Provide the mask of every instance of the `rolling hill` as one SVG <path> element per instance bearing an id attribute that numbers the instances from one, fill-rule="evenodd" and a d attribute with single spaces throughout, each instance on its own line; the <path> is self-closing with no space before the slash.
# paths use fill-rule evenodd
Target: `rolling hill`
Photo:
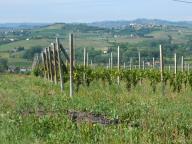
<path id="1" fill-rule="evenodd" d="M 132 21 L 125 21 L 103 22 L 99 22 L 88 24 L 71 24 L 67 23 L 43 24 L 34 24 L 29 25 L 25 24 L 8 24 L 6 27 L 8 28 L 8 32 L 4 31 L 0 28 L 0 58 L 8 58 L 9 64 L 13 63 L 15 66 L 15 62 L 20 62 L 16 65 L 19 65 L 22 61 L 26 62 L 26 59 L 23 59 L 21 53 L 15 53 L 16 57 L 14 63 L 14 58 L 9 59 L 10 53 L 9 53 L 13 48 L 24 47 L 26 52 L 27 50 L 35 47 L 42 48 L 46 47 L 58 37 L 63 45 L 68 49 L 68 39 L 69 33 L 73 32 L 75 36 L 75 48 L 79 50 L 77 54 L 81 57 L 80 54 L 84 47 L 88 47 L 88 50 L 94 49 L 97 51 L 105 50 L 109 48 L 116 52 L 117 45 L 119 45 L 125 50 L 124 54 L 129 54 L 124 56 L 123 61 L 127 61 L 126 57 L 127 58 L 133 55 L 136 55 L 137 50 L 143 50 L 143 55 L 148 58 L 151 51 L 155 52 L 155 55 L 158 55 L 158 45 L 161 44 L 166 48 L 166 53 L 170 55 L 175 51 L 181 54 L 186 56 L 190 55 L 191 51 L 192 41 L 191 43 L 192 35 L 192 31 L 191 22 L 172 22 L 160 20 L 155 20 L 139 19 Z M 107 56 L 102 56 L 98 59 L 102 59 L 103 62 L 107 62 Z M 137 24 L 133 26 L 128 25 L 131 23 Z M 26 29 L 21 29 L 26 25 L 27 25 Z M 92 58 L 96 57 L 93 53 Z M 31 29 L 27 29 L 27 27 L 31 27 Z M 152 26 L 147 25 L 149 24 L 153 24 Z M 10 40 L 15 39 L 14 42 Z M 144 54 L 148 53 L 149 55 L 144 55 Z M 0 27 L 3 25 L 1 23 Z M 12 28 L 17 28 L 15 30 Z"/>

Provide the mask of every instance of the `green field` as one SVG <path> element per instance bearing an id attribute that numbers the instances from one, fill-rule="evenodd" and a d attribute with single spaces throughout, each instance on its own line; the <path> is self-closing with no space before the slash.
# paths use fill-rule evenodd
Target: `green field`
<path id="1" fill-rule="evenodd" d="M 0 51 L 8 51 L 18 47 L 25 47 L 27 49 L 37 46 L 38 47 L 47 47 L 50 43 L 51 41 L 47 39 L 41 39 L 33 40 L 34 39 L 27 41 L 28 40 L 24 40 L 13 42 L 8 44 L 2 45 L 0 45 Z"/>
<path id="2" fill-rule="evenodd" d="M 93 48 L 97 51 L 105 50 L 109 48 L 113 48 L 115 54 L 117 45 L 123 45 L 121 47 L 124 51 L 124 53 L 130 53 L 135 56 L 135 51 L 139 50 L 146 54 L 147 53 L 151 55 L 150 53 L 158 53 L 158 48 L 159 44 L 165 45 L 166 54 L 173 55 L 172 53 L 176 52 L 180 55 L 185 55 L 187 59 L 192 50 L 191 46 L 192 44 L 191 40 L 192 34 L 192 29 L 188 27 L 181 27 L 169 26 L 165 28 L 154 30 L 153 28 L 149 29 L 149 32 L 145 32 L 145 28 L 139 30 L 121 29 L 104 29 L 95 27 L 91 27 L 87 25 L 75 24 L 77 25 L 69 24 L 54 24 L 46 26 L 39 28 L 35 28 L 30 30 L 26 30 L 27 35 L 21 35 L 23 34 L 18 32 L 18 35 L 10 34 L 5 37 L 16 37 L 16 41 L 12 42 L 4 43 L 0 41 L 0 58 L 4 58 L 8 59 L 8 65 L 15 65 L 19 66 L 21 64 L 26 66 L 32 62 L 26 63 L 27 60 L 22 57 L 19 52 L 13 53 L 19 57 L 15 57 L 15 63 L 12 57 L 9 56 L 9 51 L 19 47 L 24 47 L 25 51 L 32 48 L 44 48 L 49 46 L 53 42 L 54 42 L 56 37 L 58 37 L 65 48 L 69 48 L 69 33 L 74 33 L 74 46 L 76 49 L 81 48 L 81 49 L 86 48 L 90 49 Z M 143 34 L 131 37 L 131 35 L 137 34 L 139 31 Z M 103 58 L 103 63 L 107 60 L 105 56 Z M 28 59 L 29 62 L 33 59 Z M 97 55 L 93 55 L 94 58 Z M 128 59 L 125 60 L 128 62 Z M 143 37 L 148 36 L 150 37 Z"/>
<path id="3" fill-rule="evenodd" d="M 65 85 L 65 92 L 61 93 L 58 85 L 54 85 L 48 81 L 32 76 L 22 75 L 0 74 L 0 143 L 5 144 L 16 143 L 20 144 L 33 143 L 86 143 L 143 143 L 192 143 L 192 101 L 191 90 L 188 88 L 183 89 L 180 93 L 173 93 L 171 89 L 167 87 L 165 96 L 161 95 L 159 85 L 157 92 L 154 94 L 150 88 L 149 84 L 146 80 L 145 84 L 139 85 L 128 93 L 123 82 L 119 87 L 117 84 L 107 85 L 95 80 L 89 87 L 81 86 L 79 92 L 75 94 L 73 98 L 69 98 L 69 91 L 68 84 Z M 107 119 L 113 120 L 118 119 L 120 123 L 113 123 L 104 125 L 99 123 L 94 123 L 86 117 L 83 117 L 77 121 L 71 120 L 71 118 L 66 111 L 72 111 L 84 113 L 94 113 L 97 117 L 103 115 Z"/>

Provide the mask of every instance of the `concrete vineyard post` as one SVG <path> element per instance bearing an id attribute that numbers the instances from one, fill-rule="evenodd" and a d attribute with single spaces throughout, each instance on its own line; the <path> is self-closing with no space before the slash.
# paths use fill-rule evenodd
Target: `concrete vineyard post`
<path id="1" fill-rule="evenodd" d="M 141 69 L 141 57 L 140 52 L 138 52 L 139 64 L 138 63 L 139 69 Z"/>
<path id="2" fill-rule="evenodd" d="M 108 67 L 110 70 L 111 64 L 111 59 L 109 57 L 109 62 Z"/>
<path id="3" fill-rule="evenodd" d="M 129 67 L 131 71 L 132 69 L 132 58 L 130 58 L 130 66 Z"/>
<path id="4" fill-rule="evenodd" d="M 145 70 L 145 61 L 143 61 L 143 70 Z"/>
<path id="5" fill-rule="evenodd" d="M 69 36 L 69 40 L 70 54 L 70 97 L 73 97 L 73 70 L 74 72 L 73 67 L 73 61 L 74 55 L 73 51 L 74 53 L 73 48 L 73 34 L 70 34 Z"/>
<path id="6" fill-rule="evenodd" d="M 141 55 L 139 50 L 138 54 L 139 62 L 139 70 L 141 70 Z M 140 79 L 140 85 L 142 85 L 142 79 Z"/>
<path id="7" fill-rule="evenodd" d="M 117 61 L 118 73 L 120 70 L 120 47 L 118 45 L 118 56 Z M 120 83 L 120 77 L 118 75 L 117 80 L 118 86 Z"/>
<path id="8" fill-rule="evenodd" d="M 164 95 L 164 73 L 163 75 L 164 71 L 164 67 L 163 56 L 163 50 L 161 45 L 159 46 L 160 50 L 160 66 L 161 78 L 162 92 L 163 97 Z"/>
<path id="9" fill-rule="evenodd" d="M 75 48 L 76 44 L 74 38 L 75 40 L 75 34 L 71 34 L 73 35 L 73 69 L 75 67 L 76 63 L 76 56 L 75 58 L 76 54 L 76 49 Z"/>
<path id="10" fill-rule="evenodd" d="M 87 51 L 87 66 L 89 66 L 89 53 Z"/>
<path id="11" fill-rule="evenodd" d="M 155 66 L 155 58 L 153 56 L 153 66 L 152 64 L 154 70 Z"/>
<path id="12" fill-rule="evenodd" d="M 111 51 L 111 70 L 113 67 L 113 53 Z"/>
<path id="13" fill-rule="evenodd" d="M 84 50 L 84 70 L 86 69 L 86 65 L 87 55 L 87 51 L 85 47 Z M 86 78 L 85 73 L 83 73 L 83 79 L 85 83 Z"/>

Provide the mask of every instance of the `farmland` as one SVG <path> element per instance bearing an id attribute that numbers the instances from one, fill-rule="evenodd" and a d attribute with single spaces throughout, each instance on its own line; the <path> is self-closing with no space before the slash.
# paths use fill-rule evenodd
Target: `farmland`
<path id="1" fill-rule="evenodd" d="M 45 59 L 32 70 L 31 74 L 16 74 L 4 72 L 0 73 L 0 143 L 6 144 L 15 143 L 104 143 L 192 143 L 192 95 L 192 79 L 191 64 L 192 28 L 188 26 L 166 26 L 159 25 L 153 26 L 143 25 L 129 26 L 121 28 L 110 28 L 93 26 L 82 24 L 51 24 L 22 31 L 10 32 L 5 36 L 1 32 L 3 39 L 9 39 L 8 41 L 2 39 L 0 46 L 0 60 L 4 60 L 4 65 L 20 67 L 31 67 L 33 58 L 36 52 L 45 54 Z M 60 54 L 60 49 L 59 41 L 63 46 L 63 48 L 68 54 L 71 47 L 68 36 L 72 31 L 74 35 L 75 60 L 76 64 L 72 75 L 74 82 L 73 96 L 70 98 L 69 65 L 65 63 L 64 55 Z M 177 68 L 174 74 L 174 53 L 177 53 Z M 61 92 L 60 80 L 64 80 L 64 91 Z M 59 37 L 56 41 L 55 45 L 50 44 L 55 41 L 55 37 Z M 48 49 L 42 49 L 49 46 L 53 46 Z M 141 61 L 143 61 L 143 68 L 141 68 Z M 160 66 L 162 69 L 164 64 L 164 69 L 160 72 Z M 161 52 L 159 56 L 159 44 Z M 183 62 L 180 56 L 184 56 Z M 12 36 L 16 39 L 10 39 Z"/>
<path id="2" fill-rule="evenodd" d="M 9 61 L 10 56 L 10 52 L 15 48 L 23 47 L 25 49 L 21 52 L 15 52 L 11 54 L 15 55 L 16 65 L 20 65 L 20 62 L 26 65 L 31 64 L 26 62 L 26 57 L 23 57 L 23 53 L 27 53 L 27 49 L 38 48 L 44 48 L 48 46 L 56 37 L 60 38 L 61 43 L 63 44 L 65 48 L 68 48 L 68 33 L 73 32 L 75 36 L 75 48 L 77 52 L 76 57 L 83 57 L 79 54 L 81 53 L 85 47 L 89 50 L 93 49 L 97 52 L 91 55 L 89 59 L 94 59 L 95 63 L 99 63 L 106 64 L 108 60 L 105 55 L 102 55 L 102 52 L 107 49 L 109 49 L 116 52 L 117 45 L 120 45 L 126 55 L 121 58 L 123 59 L 121 63 L 128 61 L 127 57 L 136 55 L 137 51 L 141 51 L 143 57 L 153 57 L 152 54 L 158 55 L 158 45 L 161 44 L 165 47 L 166 54 L 170 57 L 173 55 L 173 51 L 178 53 L 180 55 L 184 55 L 187 59 L 190 57 L 192 28 L 191 27 L 175 26 L 168 26 L 164 27 L 157 25 L 159 26 L 148 27 L 147 25 L 134 27 L 126 26 L 128 27 L 113 29 L 96 27 L 83 24 L 59 24 L 55 24 L 45 25 L 40 27 L 36 27 L 32 29 L 17 29 L 13 31 L 7 30 L 9 32 L 5 34 L 4 31 L 7 31 L 2 29 L 1 37 L 5 37 L 0 42 L 0 54 L 1 58 L 7 58 L 9 65 L 15 65 L 12 61 Z M 102 56 L 95 58 L 97 53 Z M 82 63 L 82 60 L 79 58 L 77 62 Z M 31 57 L 27 60 L 32 61 Z M 126 56 L 128 54 L 130 55 Z"/>
<path id="3" fill-rule="evenodd" d="M 192 99 L 191 96 L 191 90 L 187 88 L 179 93 L 173 93 L 171 89 L 167 88 L 166 91 L 166 96 L 162 97 L 159 87 L 155 95 L 149 88 L 149 83 L 147 82 L 142 85 L 138 85 L 128 93 L 123 82 L 119 87 L 117 84 L 103 86 L 103 84 L 97 81 L 93 82 L 90 87 L 82 86 L 77 94 L 76 92 L 73 99 L 69 98 L 68 84 L 66 84 L 66 91 L 62 94 L 58 86 L 50 83 L 42 79 L 31 76 L 15 75 L 9 75 L 5 74 L 0 76 L 0 95 L 1 103 L 0 107 L 1 111 L 0 139 L 1 143 L 86 143 L 84 142 L 91 143 L 192 143 L 191 128 L 192 117 L 191 106 Z M 120 119 L 122 123 L 105 125 L 98 123 L 87 122 L 82 117 L 82 121 L 72 121 L 66 112 L 67 110 L 71 111 L 93 113 L 99 115 L 103 115 L 109 119 Z"/>

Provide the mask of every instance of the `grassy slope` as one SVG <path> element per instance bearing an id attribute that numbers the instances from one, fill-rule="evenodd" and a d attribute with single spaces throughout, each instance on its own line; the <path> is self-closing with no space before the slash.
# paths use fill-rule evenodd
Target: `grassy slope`
<path id="1" fill-rule="evenodd" d="M 26 48 L 27 49 L 35 46 L 46 47 L 52 42 L 55 40 L 51 38 L 55 38 L 56 36 L 63 37 L 62 41 L 61 41 L 63 45 L 67 48 L 68 46 L 68 34 L 71 30 L 67 30 L 62 28 L 65 27 L 65 24 L 55 24 L 49 26 L 36 29 L 32 30 L 31 33 L 31 37 L 43 37 L 43 39 L 32 39 L 28 41 L 24 40 L 13 42 L 6 44 L 0 45 L 0 57 L 7 58 L 9 58 L 8 53 L 3 53 L 3 51 L 7 51 L 12 49 L 16 47 L 22 46 Z M 107 41 L 107 39 L 110 41 L 114 41 L 114 39 L 112 35 L 108 33 L 103 33 L 91 32 L 83 33 L 80 32 L 75 34 L 75 47 L 77 48 L 82 47 L 94 47 L 97 49 L 103 49 L 107 47 L 110 47 L 110 45 Z M 168 35 L 171 35 L 173 38 L 173 42 L 176 43 L 182 43 L 187 41 L 186 36 L 186 35 L 190 35 L 192 34 L 192 30 L 191 29 L 181 28 L 173 28 L 174 31 L 158 31 L 150 33 L 149 35 L 153 35 L 155 40 L 156 39 L 168 39 Z M 120 37 L 116 39 L 116 42 L 121 43 L 126 43 L 126 42 L 134 44 L 142 43 L 144 41 L 152 40 L 154 39 L 140 38 L 133 39 L 125 37 L 124 37 Z M 15 64 L 19 66 L 20 65 L 26 65 L 31 64 L 25 61 L 27 60 L 17 59 L 16 57 L 15 61 L 17 62 L 13 63 L 11 62 L 15 62 L 13 60 L 9 60 L 9 64 L 13 65 Z"/>
<path id="2" fill-rule="evenodd" d="M 30 66 L 32 62 L 22 58 L 11 58 L 9 57 L 9 53 L 4 51 L 8 51 L 16 47 L 21 47 L 19 46 L 23 47 L 24 45 L 25 49 L 28 49 L 35 46 L 45 47 L 49 45 L 50 43 L 51 42 L 47 39 L 39 39 L 37 40 L 31 40 L 27 41 L 25 40 L 14 42 L 4 45 L 0 45 L 0 58 L 7 58 L 8 60 L 8 64 L 11 65 L 20 66 L 18 67 L 25 66 Z"/>
<path id="3" fill-rule="evenodd" d="M 66 31 L 62 29 L 64 25 L 62 24 L 54 24 L 56 25 L 51 25 L 49 26 L 36 29 L 35 29 L 31 31 L 31 36 L 43 37 L 43 39 L 32 39 L 28 41 L 24 40 L 22 40 L 14 42 L 7 44 L 0 45 L 0 57 L 3 58 L 8 58 L 9 64 L 12 65 L 22 66 L 25 65 L 30 65 L 31 61 L 30 63 L 25 60 L 26 59 L 21 59 L 15 58 L 15 61 L 14 59 L 10 59 L 9 56 L 8 51 L 16 47 L 25 47 L 25 49 L 29 49 L 36 46 L 39 47 L 46 47 L 50 45 L 50 43 L 54 42 L 54 39 L 58 33 L 62 38 L 64 37 L 65 38 L 60 40 L 64 46 L 64 47 L 68 48 L 69 44 L 68 35 L 68 31 L 66 34 Z M 91 33 L 77 33 L 79 34 L 75 35 L 75 47 L 94 47 L 98 49 L 102 49 L 107 47 L 108 46 L 109 46 L 107 42 L 104 40 L 98 39 L 98 38 L 97 34 Z"/>
<path id="4" fill-rule="evenodd" d="M 0 45 L 0 51 L 6 51 L 10 50 L 14 48 L 16 48 L 21 46 L 22 47 L 26 47 L 24 48 L 28 49 L 35 46 L 45 47 L 49 45 L 50 43 L 50 41 L 46 39 L 32 39 L 34 40 L 30 40 L 28 41 L 24 40 L 18 41 L 3 45 Z"/>
<path id="5" fill-rule="evenodd" d="M 27 67 L 32 65 L 32 62 L 29 60 L 24 59 L 20 58 L 9 58 L 8 61 L 8 65 L 18 66 L 19 67 L 24 67 L 22 66 L 26 67 L 25 66 Z"/>
<path id="6" fill-rule="evenodd" d="M 16 75 L 0 75 L 0 143 L 6 144 L 7 143 L 65 143 L 145 143 L 192 143 L 192 129 L 191 125 L 192 121 L 192 102 L 191 91 L 187 90 L 179 94 L 174 94 L 167 89 L 167 96 L 163 97 L 161 96 L 159 90 L 156 95 L 152 93 L 148 84 L 140 86 L 128 93 L 122 84 L 120 88 L 116 85 L 109 86 L 107 85 L 104 86 L 100 83 L 96 82 L 89 87 L 81 87 L 79 93 L 76 93 L 74 98 L 70 99 L 68 96 L 68 85 L 66 85 L 66 92 L 62 94 L 59 89 L 59 86 L 55 86 L 44 80 L 30 76 Z M 93 112 L 103 114 L 110 118 L 119 118 L 122 120 L 127 120 L 127 123 L 122 124 L 115 126 L 104 126 L 97 124 L 82 123 L 77 125 L 69 120 L 66 116 L 63 110 L 72 110 Z M 22 115 L 21 112 L 30 110 L 37 111 L 43 109 L 49 111 L 58 111 L 53 115 L 48 114 L 40 117 L 32 114 L 27 116 Z M 132 128 L 130 125 L 136 126 Z"/>

